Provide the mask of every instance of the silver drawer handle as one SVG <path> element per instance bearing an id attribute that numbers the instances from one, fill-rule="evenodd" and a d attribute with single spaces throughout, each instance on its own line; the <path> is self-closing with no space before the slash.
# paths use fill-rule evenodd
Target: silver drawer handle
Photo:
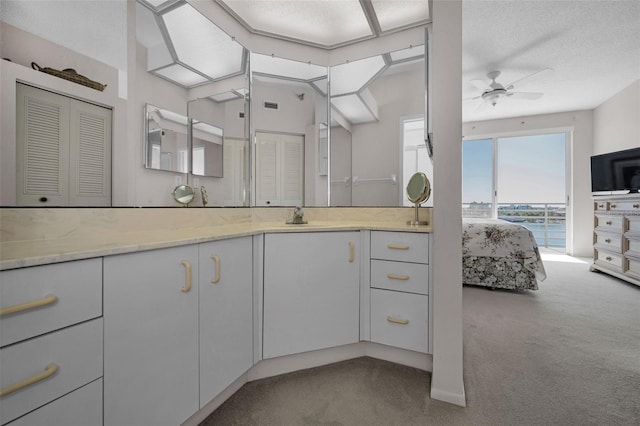
<path id="1" fill-rule="evenodd" d="M 8 386 L 0 390 L 0 397 L 3 397 L 19 390 L 26 387 L 46 379 L 47 378 L 52 376 L 59 370 L 59 366 L 53 362 L 48 364 L 43 372 L 34 375 L 23 380 Z"/>

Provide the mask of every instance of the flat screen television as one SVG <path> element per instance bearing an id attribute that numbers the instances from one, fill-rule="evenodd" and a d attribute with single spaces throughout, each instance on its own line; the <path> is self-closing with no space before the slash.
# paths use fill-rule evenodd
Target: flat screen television
<path id="1" fill-rule="evenodd" d="M 591 158 L 591 180 L 592 192 L 619 191 L 639 192 L 640 188 L 640 147 L 593 156 Z"/>

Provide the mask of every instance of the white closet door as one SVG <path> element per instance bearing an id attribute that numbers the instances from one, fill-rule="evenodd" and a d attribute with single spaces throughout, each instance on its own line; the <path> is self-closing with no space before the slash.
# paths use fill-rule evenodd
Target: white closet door
<path id="1" fill-rule="evenodd" d="M 281 201 L 280 205 L 287 206 L 302 206 L 303 201 L 304 163 L 303 165 L 304 153 L 304 137 L 296 135 L 281 135 L 281 165 L 280 169 L 281 177 Z"/>
<path id="2" fill-rule="evenodd" d="M 223 153 L 224 163 L 223 167 L 224 173 L 225 206 L 245 206 L 245 179 L 247 168 L 248 155 L 247 154 L 247 148 L 248 144 L 246 140 L 234 138 L 225 138 Z"/>
<path id="3" fill-rule="evenodd" d="M 68 167 L 69 157 L 68 153 L 69 125 L 69 98 L 21 84 L 17 84 L 17 99 L 16 180 L 17 184 L 16 203 L 21 206 L 62 206 L 68 203 Z"/>
<path id="4" fill-rule="evenodd" d="M 70 158 L 69 173 L 70 179 L 69 206 L 109 206 L 111 201 L 111 110 L 88 103 L 70 99 Z"/>
<path id="5" fill-rule="evenodd" d="M 261 133 L 256 133 L 257 140 L 256 147 L 257 150 L 256 161 L 257 176 L 256 205 L 260 206 L 279 205 L 279 185 L 278 170 L 279 166 L 278 149 L 279 139 L 277 134 Z"/>
<path id="6" fill-rule="evenodd" d="M 301 206 L 303 202 L 304 174 L 304 136 L 298 135 L 267 133 L 256 132 L 257 147 L 256 162 L 257 179 L 256 192 L 256 206 Z"/>

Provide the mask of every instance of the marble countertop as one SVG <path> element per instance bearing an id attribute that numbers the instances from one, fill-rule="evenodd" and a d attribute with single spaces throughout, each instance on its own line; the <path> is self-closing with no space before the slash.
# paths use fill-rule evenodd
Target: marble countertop
<path id="1" fill-rule="evenodd" d="M 373 230 L 411 232 L 432 232 L 431 226 L 414 226 L 392 222 L 319 221 L 310 221 L 310 223 L 301 225 L 292 225 L 279 222 L 253 222 L 212 226 L 138 232 L 112 232 L 97 233 L 87 236 L 36 240 L 8 241 L 0 243 L 0 270 L 10 269 L 97 257 L 170 247 L 266 233 L 345 231 Z"/>

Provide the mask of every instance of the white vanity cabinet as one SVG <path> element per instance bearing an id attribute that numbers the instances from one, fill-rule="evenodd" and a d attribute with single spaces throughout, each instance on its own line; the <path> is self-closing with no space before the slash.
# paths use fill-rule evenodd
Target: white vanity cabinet
<path id="1" fill-rule="evenodd" d="M 371 231 L 370 288 L 370 340 L 374 342 L 424 353 L 429 353 L 429 247 L 429 234 L 419 233 L 378 231 Z"/>
<path id="2" fill-rule="evenodd" d="M 199 409 L 198 310 L 198 285 L 196 281 L 198 268 L 198 245 L 185 246 L 104 257 L 104 426 L 141 425 L 179 425 Z"/>
<path id="3" fill-rule="evenodd" d="M 56 419 L 65 419 L 61 424 L 94 426 L 102 424 L 102 387 L 94 383 L 100 383 L 103 371 L 102 275 L 102 259 L 89 259 L 79 261 L 0 271 L 0 424 L 35 425 L 50 414 L 49 425 Z M 82 409 L 76 399 L 67 396 L 83 394 Z M 83 389 L 88 387 L 94 390 L 85 395 Z"/>
<path id="4" fill-rule="evenodd" d="M 264 302 L 263 325 L 263 358 L 265 359 L 359 342 L 359 287 L 360 265 L 360 232 L 311 232 L 304 233 L 266 234 L 264 245 Z"/>
<path id="5" fill-rule="evenodd" d="M 200 407 L 203 406 L 253 366 L 253 281 L 252 237 L 245 237 L 199 244 L 199 295 Z"/>

